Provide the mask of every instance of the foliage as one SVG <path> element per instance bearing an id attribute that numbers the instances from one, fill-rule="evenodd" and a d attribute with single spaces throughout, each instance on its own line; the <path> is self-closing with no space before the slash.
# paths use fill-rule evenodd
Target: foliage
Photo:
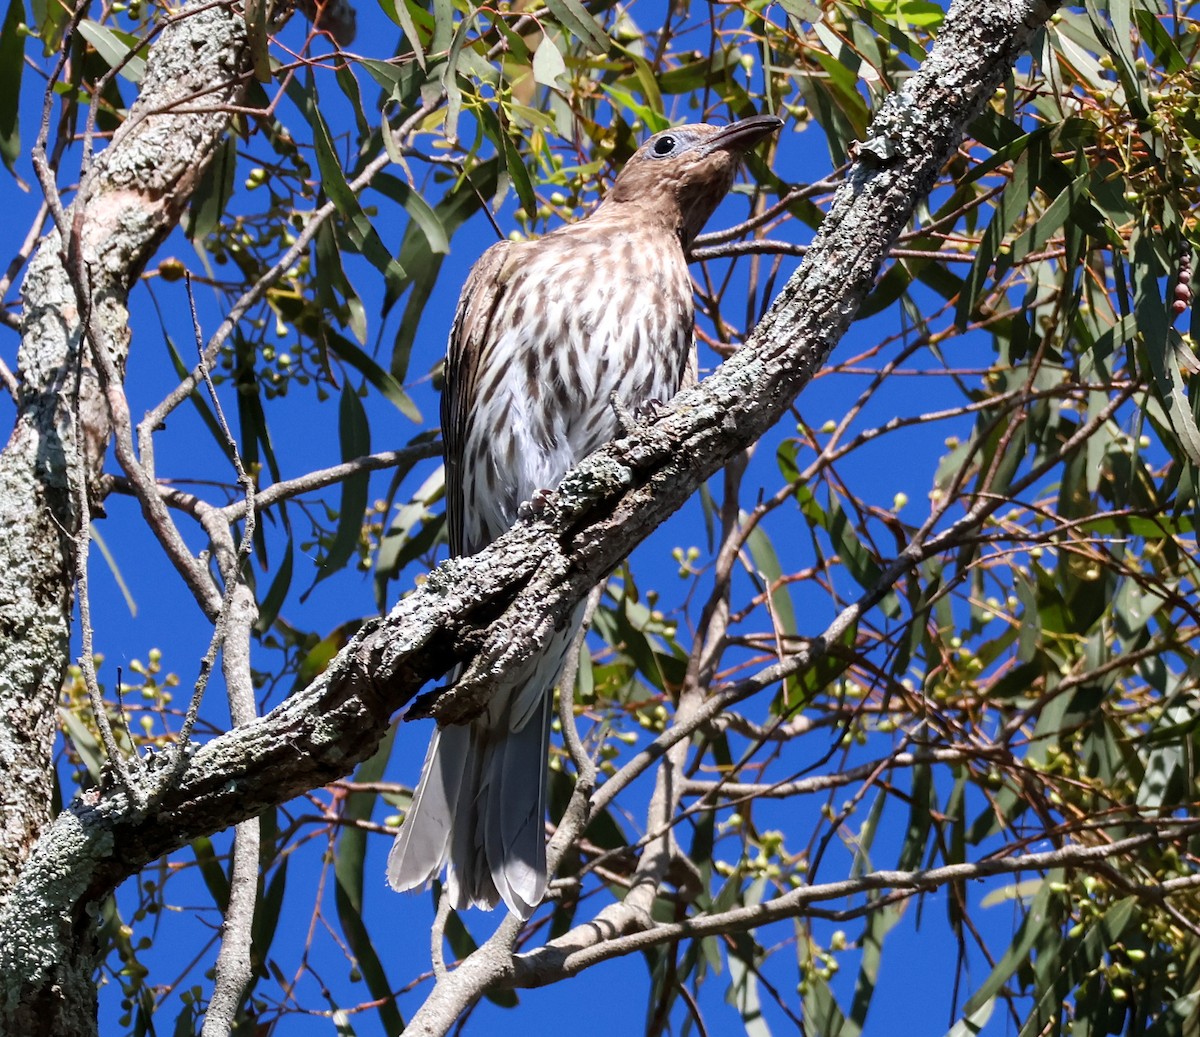
<path id="1" fill-rule="evenodd" d="M 652 906 L 657 922 L 710 919 L 709 927 L 644 946 L 645 1031 L 852 1034 L 862 1032 L 904 950 L 941 940 L 938 1003 L 949 1031 L 1194 1033 L 1200 968 L 1195 812 L 1198 613 L 1195 564 L 1200 466 L 1192 270 L 1200 238 L 1200 14 L 1195 5 L 1098 0 L 1059 13 L 972 129 L 893 255 L 851 336 L 781 427 L 609 580 L 580 664 L 573 713 L 603 779 L 592 820 L 560 866 L 557 898 L 519 940 L 529 952 L 625 895 L 658 832 L 646 817 L 649 788 L 672 764 L 639 753 L 686 724 L 687 762 L 672 775 L 674 860 Z M 260 515 L 250 569 L 259 608 L 254 666 L 263 709 L 313 678 L 374 609 L 385 609 L 444 553 L 438 463 L 403 452 L 288 487 L 292 472 L 316 469 L 311 432 L 347 463 L 406 440 L 431 455 L 447 312 L 487 218 L 513 236 L 539 234 L 592 206 L 645 133 L 678 121 L 783 111 L 791 124 L 775 155 L 752 157 L 738 197 L 696 247 L 702 368 L 732 351 L 793 267 L 870 115 L 927 54 L 944 12 L 924 0 L 741 0 L 715 5 L 549 0 L 543 5 L 400 0 L 381 5 L 400 43 L 392 50 L 375 12 L 359 11 L 359 53 L 337 52 L 322 34 L 281 31 L 220 152 L 191 198 L 188 218 L 137 291 L 135 353 L 160 334 L 176 374 L 186 374 L 183 273 L 199 290 L 203 324 L 235 315 L 213 372 L 243 462 L 259 487 L 285 486 Z M 397 1032 L 428 988 L 398 969 L 390 934 L 425 902 L 377 897 L 383 850 L 407 803 L 416 760 L 390 760 L 396 736 L 354 776 L 264 817 L 250 987 L 236 1032 L 286 1032 L 298 1013 L 332 1018 L 340 1032 Z M 195 1033 L 211 990 L 217 926 L 229 899 L 228 840 L 213 839 L 138 876 L 110 902 L 99 933 L 109 950 L 101 981 L 120 989 L 120 1031 Z M 141 77 L 143 50 L 168 11 L 143 1 L 86 8 L 75 33 L 60 5 L 13 0 L 0 33 L 0 156 L 18 177 L 37 76 L 62 54 L 48 134 L 60 180 L 81 157 L 74 130 L 90 107 L 101 135 L 119 124 Z M 195 440 L 176 452 L 165 497 L 186 523 L 200 516 L 180 480 L 215 507 L 239 500 L 227 444 L 211 401 L 194 391 Z M 64 794 L 103 778 L 89 699 L 73 671 L 63 692 Z M 134 742 L 160 744 L 183 723 L 161 667 L 187 672 L 182 649 L 166 644 L 139 673 L 148 721 Z M 551 820 L 562 816 L 577 769 L 567 750 L 555 748 Z M 472 954 L 487 923 L 451 917 L 444 931 L 454 959 Z M 144 609 L 166 592 L 150 577 L 113 562 Z M 523 1010 L 499 981 L 484 989 L 492 1012 Z M 720 693 L 729 706 L 701 723 L 696 706 Z M 18 94 L 9 57 L 23 48 L 27 63 Z M 855 621 L 830 637 L 826 627 L 850 607 Z M 201 731 L 228 722 L 207 702 Z M 369 569 L 371 591 L 347 577 Z"/>

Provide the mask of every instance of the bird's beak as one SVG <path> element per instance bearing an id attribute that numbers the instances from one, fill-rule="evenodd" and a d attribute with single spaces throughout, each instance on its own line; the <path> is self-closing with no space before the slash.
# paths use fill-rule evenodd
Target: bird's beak
<path id="1" fill-rule="evenodd" d="M 721 129 L 703 144 L 703 154 L 709 154 L 717 150 L 724 150 L 739 153 L 747 152 L 760 141 L 781 128 L 784 120 L 772 115 L 759 115 L 733 123 Z"/>

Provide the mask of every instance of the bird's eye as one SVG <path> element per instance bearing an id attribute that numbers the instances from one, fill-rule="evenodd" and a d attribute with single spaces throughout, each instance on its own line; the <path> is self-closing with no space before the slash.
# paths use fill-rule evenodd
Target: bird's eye
<path id="1" fill-rule="evenodd" d="M 660 157 L 669 155 L 676 150 L 677 142 L 676 138 L 670 135 L 664 135 L 655 141 L 653 148 L 653 153 Z"/>

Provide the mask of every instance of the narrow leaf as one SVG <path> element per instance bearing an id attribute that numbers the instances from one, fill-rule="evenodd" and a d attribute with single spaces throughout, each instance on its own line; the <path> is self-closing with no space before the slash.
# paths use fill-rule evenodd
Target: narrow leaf
<path id="1" fill-rule="evenodd" d="M 382 273 L 389 284 L 389 290 L 403 278 L 404 271 L 386 248 L 347 181 L 336 155 L 327 125 L 314 103 L 309 112 L 313 129 L 314 147 L 322 177 L 322 186 L 344 220 L 347 235 L 364 257 Z"/>
<path id="2" fill-rule="evenodd" d="M 331 331 L 326 332 L 326 342 L 330 350 L 346 363 L 362 374 L 370 384 L 395 405 L 398 410 L 416 424 L 422 423 L 422 415 L 400 383 L 389 373 L 381 368 L 369 355 L 348 339 Z"/>
<path id="3" fill-rule="evenodd" d="M 20 85 L 24 66 L 23 57 L 24 50 L 22 37 L 19 31 L 25 19 L 22 0 L 10 0 L 3 24 L 0 28 L 0 158 L 11 172 L 14 168 L 14 162 L 20 153 L 19 110 Z"/>
<path id="4" fill-rule="evenodd" d="M 581 41 L 587 49 L 596 54 L 606 54 L 612 44 L 608 35 L 579 0 L 547 0 L 547 7 L 559 23 Z"/>
<path id="5" fill-rule="evenodd" d="M 139 41 L 133 36 L 107 28 L 92 20 L 86 19 L 79 24 L 78 30 L 81 36 L 88 41 L 110 68 L 120 68 L 119 74 L 124 78 L 136 84 L 141 82 L 145 71 L 145 59 L 139 55 L 129 56 Z"/>
<path id="6" fill-rule="evenodd" d="M 358 472 L 343 481 L 337 529 L 314 584 L 340 570 L 351 558 L 359 542 L 368 496 L 369 472 Z M 348 383 L 342 389 L 339 408 L 339 437 L 343 461 L 349 461 L 370 452 L 370 433 L 365 411 L 356 390 Z"/>

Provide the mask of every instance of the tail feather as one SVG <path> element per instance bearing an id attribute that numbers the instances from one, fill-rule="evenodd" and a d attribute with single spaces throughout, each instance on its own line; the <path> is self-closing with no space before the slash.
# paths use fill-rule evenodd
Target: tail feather
<path id="1" fill-rule="evenodd" d="M 518 688 L 498 689 L 488 712 L 468 725 L 443 728 L 434 735 L 413 802 L 389 855 L 388 880 L 393 889 L 404 891 L 428 884 L 447 863 L 449 901 L 458 910 L 473 905 L 491 908 L 502 900 L 517 916 L 528 918 L 544 897 L 547 886 L 545 828 L 549 741 L 553 693 L 567 652 L 579 628 L 585 606 L 581 604 L 564 630 L 557 631 L 545 646 L 532 674 Z"/>
<path id="2" fill-rule="evenodd" d="M 387 876 L 389 886 L 398 891 L 406 891 L 428 884 L 444 866 L 453 835 L 465 769 L 471 759 L 469 730 L 463 726 L 435 731 L 423 767 L 421 779 L 406 817 L 389 854 Z"/>
<path id="3" fill-rule="evenodd" d="M 486 824 L 486 856 L 493 862 L 492 877 L 503 900 L 515 912 L 526 918 L 543 898 L 547 882 L 545 848 L 545 816 L 551 695 L 543 698 L 540 720 L 528 723 L 522 729 L 497 740 L 490 768 L 491 780 L 486 791 L 488 802 L 480 813 Z"/>

